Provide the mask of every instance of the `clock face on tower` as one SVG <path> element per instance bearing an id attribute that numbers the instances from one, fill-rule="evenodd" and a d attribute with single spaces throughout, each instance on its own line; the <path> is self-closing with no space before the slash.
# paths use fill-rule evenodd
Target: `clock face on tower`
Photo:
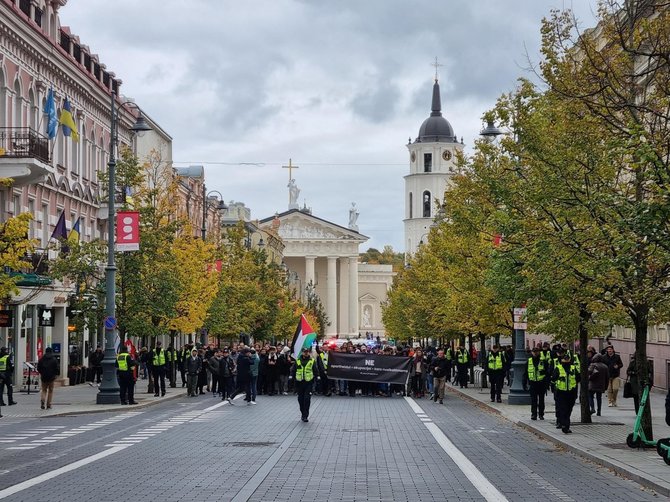
<path id="1" fill-rule="evenodd" d="M 446 150 L 442 152 L 442 157 L 445 161 L 449 161 L 452 157 L 452 155 L 451 151 L 447 150 Z"/>
<path id="2" fill-rule="evenodd" d="M 416 154 L 417 153 L 413 152 L 411 154 L 411 162 L 415 162 L 416 158 Z"/>

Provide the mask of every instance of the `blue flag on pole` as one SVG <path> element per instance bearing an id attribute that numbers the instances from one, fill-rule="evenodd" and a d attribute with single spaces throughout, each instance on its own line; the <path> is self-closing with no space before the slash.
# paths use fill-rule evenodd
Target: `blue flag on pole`
<path id="1" fill-rule="evenodd" d="M 47 135 L 49 139 L 54 139 L 57 133 L 58 121 L 56 110 L 55 101 L 53 93 L 53 87 L 51 87 L 48 92 L 45 105 L 44 112 L 47 116 Z"/>

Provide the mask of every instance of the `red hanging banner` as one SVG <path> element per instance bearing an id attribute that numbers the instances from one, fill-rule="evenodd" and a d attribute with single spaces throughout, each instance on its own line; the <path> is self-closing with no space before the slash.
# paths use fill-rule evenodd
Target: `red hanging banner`
<path id="1" fill-rule="evenodd" d="M 117 213 L 116 224 L 116 250 L 122 252 L 139 250 L 140 245 L 139 226 L 139 212 L 135 211 L 120 211 Z"/>

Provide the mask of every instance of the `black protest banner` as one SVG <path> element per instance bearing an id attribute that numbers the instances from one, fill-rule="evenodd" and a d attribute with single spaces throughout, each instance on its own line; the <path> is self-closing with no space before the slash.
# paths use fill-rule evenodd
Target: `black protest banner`
<path id="1" fill-rule="evenodd" d="M 411 358 L 407 357 L 367 354 L 353 354 L 334 352 L 328 352 L 328 378 L 357 381 L 400 384 L 405 385 L 408 380 L 411 362 Z"/>

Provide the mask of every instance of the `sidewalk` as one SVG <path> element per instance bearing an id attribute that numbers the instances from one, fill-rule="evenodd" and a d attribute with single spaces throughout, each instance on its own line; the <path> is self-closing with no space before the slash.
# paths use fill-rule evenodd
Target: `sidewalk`
<path id="1" fill-rule="evenodd" d="M 40 393 L 30 393 L 14 391 L 14 400 L 18 404 L 11 406 L 2 406 L 0 410 L 4 418 L 32 418 L 81 414 L 122 410 L 126 411 L 139 409 L 173 399 L 186 396 L 186 389 L 181 387 L 173 388 L 166 387 L 166 397 L 154 397 L 153 393 L 146 393 L 147 387 L 147 380 L 138 380 L 135 389 L 135 400 L 139 403 L 135 405 L 102 405 L 96 404 L 98 389 L 95 385 L 84 384 L 55 388 L 52 409 L 43 411 L 40 407 Z M 5 393 L 5 403 L 7 398 Z"/>
<path id="2" fill-rule="evenodd" d="M 579 455 L 629 478 L 666 496 L 670 496 L 670 468 L 656 452 L 656 449 L 631 449 L 626 444 L 626 436 L 632 432 L 635 419 L 633 399 L 622 399 L 622 392 L 619 393 L 618 407 L 608 408 L 606 395 L 603 395 L 602 417 L 592 416 L 593 424 L 583 424 L 579 422 L 580 416 L 579 401 L 575 406 L 572 415 L 573 422 L 571 427 L 573 434 L 566 435 L 559 429 L 555 429 L 555 408 L 551 391 L 545 398 L 546 408 L 544 421 L 530 421 L 530 406 L 511 405 L 507 404 L 508 386 L 503 389 L 502 403 L 490 403 L 490 388 L 484 389 L 471 386 L 467 389 L 461 389 L 448 384 L 447 390 L 499 414 L 520 426 Z M 650 395 L 655 439 L 670 437 L 670 429 L 665 422 L 665 393 L 653 392 Z"/>

